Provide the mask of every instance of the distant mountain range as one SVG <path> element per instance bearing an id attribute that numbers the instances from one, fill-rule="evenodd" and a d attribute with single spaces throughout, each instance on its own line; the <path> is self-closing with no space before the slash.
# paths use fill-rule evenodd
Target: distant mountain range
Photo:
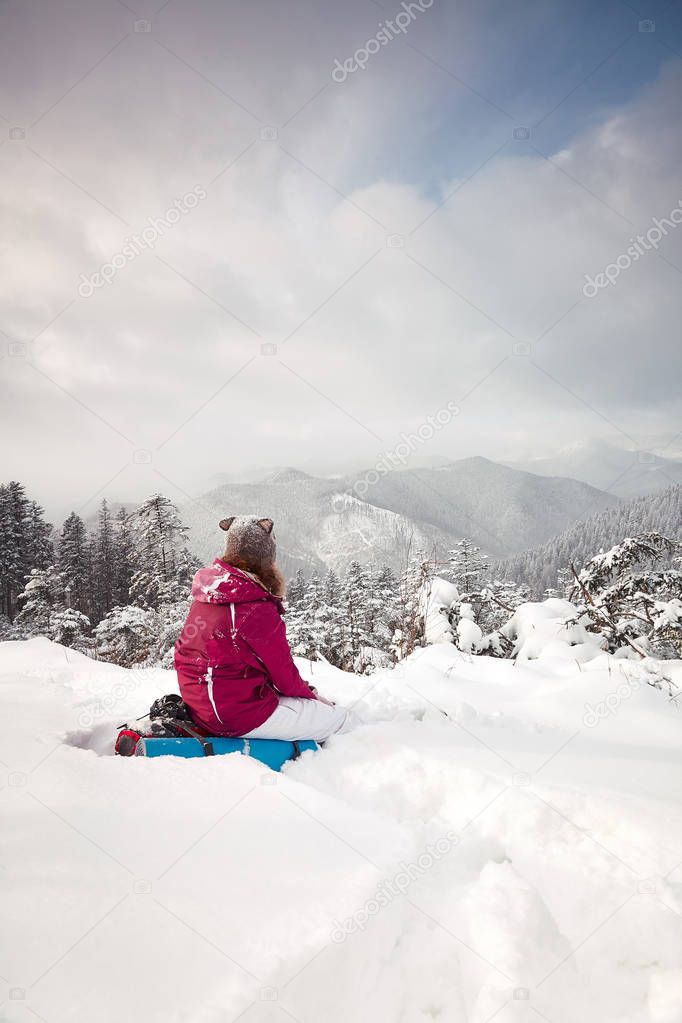
<path id="1" fill-rule="evenodd" d="M 509 463 L 514 468 L 546 476 L 566 476 L 584 481 L 602 490 L 626 497 L 662 491 L 674 484 L 682 482 L 682 458 L 669 457 L 649 451 L 632 451 L 593 438 L 562 449 L 552 456 L 520 462 Z"/>
<path id="2" fill-rule="evenodd" d="M 365 487 L 367 472 L 338 478 L 315 477 L 293 468 L 272 471 L 258 482 L 224 483 L 179 509 L 190 530 L 190 547 L 205 561 L 220 553 L 223 538 L 216 522 L 230 514 L 258 514 L 274 518 L 282 568 L 288 576 L 301 567 L 305 570 L 343 569 L 354 557 L 362 563 L 389 564 L 400 570 L 409 549 L 425 548 L 444 558 L 457 540 L 468 535 L 489 555 L 499 558 L 539 545 L 580 519 L 618 503 L 618 498 L 584 482 L 568 478 L 539 475 L 474 456 L 434 468 L 412 468 L 389 473 Z"/>

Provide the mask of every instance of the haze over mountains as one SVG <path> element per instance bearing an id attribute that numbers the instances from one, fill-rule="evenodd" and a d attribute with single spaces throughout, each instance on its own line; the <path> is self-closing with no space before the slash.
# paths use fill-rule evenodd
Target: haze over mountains
<path id="1" fill-rule="evenodd" d="M 344 568 L 352 558 L 400 568 L 409 549 L 435 549 L 443 558 L 461 536 L 469 536 L 489 555 L 500 558 L 539 545 L 580 519 L 618 503 L 618 498 L 576 479 L 541 476 L 476 457 L 433 468 L 411 468 L 386 474 L 371 485 L 364 485 L 365 473 L 338 478 L 315 477 L 293 468 L 273 472 L 258 482 L 222 484 L 180 509 L 184 520 L 190 527 L 190 545 L 201 559 L 210 559 L 220 552 L 222 539 L 216 524 L 221 517 L 232 514 L 260 513 L 275 519 L 282 568 L 287 575 L 300 567 L 307 571 Z"/>
<path id="2" fill-rule="evenodd" d="M 328 567 L 342 572 L 351 559 L 402 569 L 409 552 L 422 549 L 444 558 L 462 536 L 471 537 L 501 570 L 508 565 L 532 583 L 551 585 L 567 546 L 576 549 L 576 536 L 585 532 L 585 550 L 612 533 L 601 523 L 629 525 L 643 513 L 637 503 L 632 515 L 624 510 L 634 495 L 660 495 L 682 480 L 682 458 L 664 456 L 663 450 L 678 451 L 674 443 L 643 455 L 598 440 L 589 440 L 558 451 L 555 455 L 512 465 L 474 456 L 454 462 L 436 454 L 416 456 L 407 467 L 381 475 L 371 469 L 323 475 L 292 468 L 258 468 L 236 480 L 229 472 L 218 472 L 204 495 L 180 504 L 181 516 L 189 528 L 189 547 L 205 562 L 221 553 L 223 538 L 217 526 L 219 519 L 231 514 L 261 514 L 275 519 L 281 566 L 288 577 L 298 569 L 323 571 Z M 657 521 L 663 514 L 653 505 L 650 517 Z M 593 516 L 610 509 L 610 517 L 597 520 Z M 523 552 L 534 552 L 527 567 Z M 542 563 L 532 559 L 538 550 Z M 550 544 L 557 538 L 557 552 Z"/>
<path id="3" fill-rule="evenodd" d="M 597 439 L 588 439 L 562 449 L 552 456 L 510 463 L 511 467 L 546 476 L 567 476 L 585 481 L 598 488 L 623 497 L 630 497 L 665 490 L 673 484 L 682 482 L 682 459 L 672 456 L 675 450 L 673 445 L 662 449 L 664 453 L 653 450 L 629 450 Z"/>

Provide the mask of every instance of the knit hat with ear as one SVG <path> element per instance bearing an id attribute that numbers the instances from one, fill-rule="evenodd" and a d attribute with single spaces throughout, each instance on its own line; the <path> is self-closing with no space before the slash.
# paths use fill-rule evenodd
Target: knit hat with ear
<path id="1" fill-rule="evenodd" d="M 240 560 L 252 566 L 254 571 L 260 568 L 266 569 L 274 566 L 276 557 L 276 544 L 272 534 L 274 522 L 270 519 L 253 516 L 233 516 L 221 520 L 219 526 L 227 533 L 224 560 L 229 563 Z"/>

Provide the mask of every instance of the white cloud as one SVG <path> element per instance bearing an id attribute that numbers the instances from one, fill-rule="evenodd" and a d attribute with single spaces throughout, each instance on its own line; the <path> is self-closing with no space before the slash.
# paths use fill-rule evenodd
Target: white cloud
<path id="1" fill-rule="evenodd" d="M 679 408 L 679 273 L 653 253 L 591 302 L 581 296 L 585 273 L 595 273 L 623 249 L 634 230 L 614 209 L 642 228 L 682 197 L 675 192 L 682 147 L 674 110 L 681 86 L 678 61 L 636 100 L 580 134 L 549 162 L 530 147 L 510 144 L 469 181 L 449 180 L 442 196 L 456 192 L 441 208 L 413 183 L 377 178 L 342 198 L 339 181 L 365 178 L 384 101 L 381 72 L 345 92 L 326 92 L 273 141 L 259 139 L 259 124 L 151 40 L 133 37 L 39 124 L 27 143 L 7 141 L 0 149 L 2 217 L 8 217 L 0 252 L 1 329 L 11 338 L 31 339 L 72 300 L 77 300 L 43 332 L 35 347 L 35 370 L 6 350 L 2 361 L 5 431 L 22 415 L 8 468 L 50 497 L 69 487 L 87 496 L 131 459 L 134 446 L 156 451 L 154 466 L 187 490 L 210 473 L 256 463 L 339 463 L 393 446 L 401 433 L 450 400 L 462 401 L 462 414 L 436 439 L 441 453 L 508 457 L 546 441 L 548 429 L 562 442 L 590 434 L 624 433 L 633 438 L 668 429 Z M 78 298 L 79 274 L 91 272 L 120 249 L 126 238 L 198 183 L 209 195 L 150 251 L 121 269 L 113 283 L 86 299 Z M 282 70 L 275 69 L 258 90 L 252 79 L 240 102 L 281 113 Z M 302 64 L 289 98 L 300 105 L 322 66 L 317 49 L 311 65 Z M 661 255 L 682 267 L 682 233 L 661 246 Z M 420 106 L 404 84 L 405 133 Z M 63 388 L 134 441 L 132 446 L 59 389 Z M 188 47 L 193 64 L 209 67 L 209 55 Z M 44 478 L 46 447 L 60 478 Z M 260 355 L 262 343 L 278 344 L 277 357 Z M 531 359 L 513 352 L 518 342 L 531 344 Z M 404 247 L 387 246 L 387 235 L 403 234 Z M 139 487 L 124 473 L 113 488 Z M 68 181 L 27 146 L 69 175 Z M 535 339 L 567 314 L 537 345 Z M 97 200 L 129 222 L 117 221 Z"/>

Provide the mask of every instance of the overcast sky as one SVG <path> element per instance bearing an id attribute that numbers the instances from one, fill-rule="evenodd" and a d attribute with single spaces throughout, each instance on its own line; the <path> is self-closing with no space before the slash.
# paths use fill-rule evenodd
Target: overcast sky
<path id="1" fill-rule="evenodd" d="M 2 479 L 22 478 L 53 515 L 73 507 L 89 515 L 101 496 L 128 499 L 161 489 L 176 499 L 199 493 L 214 474 L 282 463 L 331 472 L 357 460 L 370 463 L 452 402 L 460 409 L 419 454 L 519 459 L 594 435 L 634 448 L 680 432 L 682 224 L 646 234 L 682 205 L 682 21 L 677 4 L 511 2 L 411 4 L 412 15 L 390 0 L 169 1 L 164 4 L 9 0 L 0 4 L 0 331 Z M 612 285 L 582 290 L 620 256 Z M 627 251 L 637 235 L 657 240 L 628 264 Z"/>

